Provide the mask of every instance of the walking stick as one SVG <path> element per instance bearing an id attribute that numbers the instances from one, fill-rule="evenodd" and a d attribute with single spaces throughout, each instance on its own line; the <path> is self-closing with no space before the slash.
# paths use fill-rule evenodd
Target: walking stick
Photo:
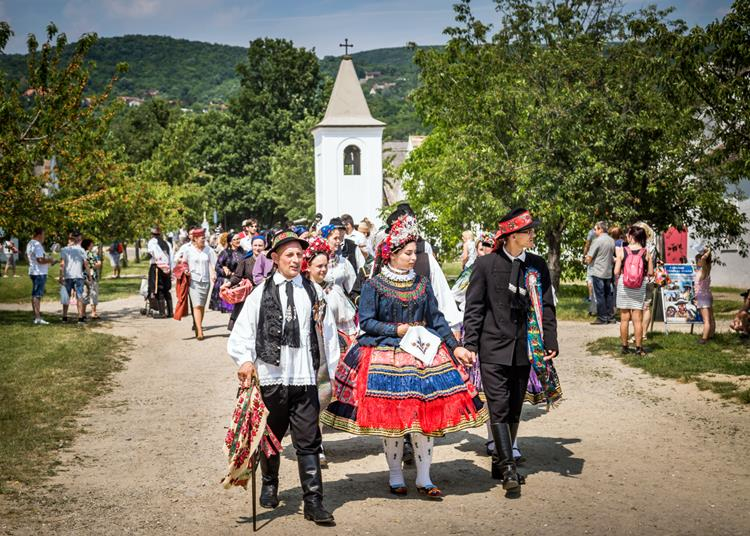
<path id="1" fill-rule="evenodd" d="M 251 463 L 251 478 L 252 512 L 253 528 L 253 532 L 257 532 L 257 509 L 256 504 L 257 500 L 256 483 L 256 471 L 259 460 L 259 452 L 255 452 L 253 456 Z"/>

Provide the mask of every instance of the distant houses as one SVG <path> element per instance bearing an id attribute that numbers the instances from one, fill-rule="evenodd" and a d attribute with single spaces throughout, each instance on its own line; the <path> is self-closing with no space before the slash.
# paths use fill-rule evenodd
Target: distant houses
<path id="1" fill-rule="evenodd" d="M 125 103 L 129 107 L 135 107 L 140 106 L 146 101 L 142 98 L 131 96 L 118 96 L 118 100 Z"/>
<path id="2" fill-rule="evenodd" d="M 375 95 L 379 92 L 385 91 L 390 89 L 396 86 L 396 82 L 383 82 L 385 83 L 374 84 L 371 88 L 369 92 L 370 95 Z"/>

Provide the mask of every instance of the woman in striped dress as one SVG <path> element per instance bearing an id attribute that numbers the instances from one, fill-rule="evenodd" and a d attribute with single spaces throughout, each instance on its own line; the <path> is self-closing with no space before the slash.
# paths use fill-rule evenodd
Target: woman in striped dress
<path id="1" fill-rule="evenodd" d="M 637 355 L 645 355 L 642 345 L 643 331 L 642 316 L 646 299 L 647 276 L 653 276 L 653 258 L 646 248 L 646 232 L 642 227 L 632 226 L 627 231 L 626 238 L 628 243 L 627 247 L 618 248 L 614 271 L 617 282 L 617 289 L 616 302 L 620 312 L 620 332 L 622 347 L 622 353 L 628 353 L 628 332 L 630 320 L 634 325 L 636 350 Z M 641 256 L 643 269 L 642 284 L 635 289 L 625 285 L 625 273 L 628 256 Z"/>

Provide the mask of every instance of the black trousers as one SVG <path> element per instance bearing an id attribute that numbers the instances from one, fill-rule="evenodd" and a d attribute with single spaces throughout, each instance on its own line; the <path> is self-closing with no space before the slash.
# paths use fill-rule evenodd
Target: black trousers
<path id="1" fill-rule="evenodd" d="M 280 442 L 287 431 L 291 426 L 291 439 L 297 455 L 318 455 L 321 451 L 322 437 L 319 422 L 320 405 L 317 386 L 294 386 L 273 385 L 261 387 L 262 398 L 269 411 L 267 424 Z"/>
<path id="2" fill-rule="evenodd" d="M 480 368 L 483 388 L 487 401 L 491 423 L 504 423 L 511 424 L 519 422 L 530 372 L 530 365 L 505 365 L 482 362 L 480 357 Z"/>
<path id="3" fill-rule="evenodd" d="M 148 278 L 149 288 L 149 292 L 158 298 L 161 297 L 165 298 L 170 294 L 171 286 L 171 277 L 169 274 L 165 274 L 156 264 L 151 264 L 149 268 Z"/>

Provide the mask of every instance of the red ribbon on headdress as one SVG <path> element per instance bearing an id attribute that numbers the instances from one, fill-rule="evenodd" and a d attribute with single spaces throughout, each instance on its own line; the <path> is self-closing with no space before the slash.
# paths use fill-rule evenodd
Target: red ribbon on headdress
<path id="1" fill-rule="evenodd" d="M 518 230 L 533 224 L 533 219 L 531 215 L 528 211 L 526 211 L 507 221 L 499 222 L 499 229 L 496 235 L 496 239 L 514 232 Z"/>

